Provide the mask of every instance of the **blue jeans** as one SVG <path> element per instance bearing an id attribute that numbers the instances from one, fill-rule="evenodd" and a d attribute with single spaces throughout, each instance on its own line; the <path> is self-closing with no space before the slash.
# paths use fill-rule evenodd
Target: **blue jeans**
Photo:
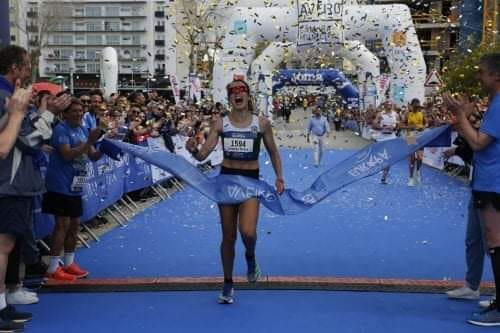
<path id="1" fill-rule="evenodd" d="M 466 260 L 467 268 L 465 280 L 470 289 L 476 290 L 478 289 L 482 278 L 485 254 L 488 248 L 485 242 L 484 233 L 484 226 L 480 218 L 479 210 L 474 207 L 472 195 L 468 206 L 468 213 L 465 244 L 466 246 Z"/>

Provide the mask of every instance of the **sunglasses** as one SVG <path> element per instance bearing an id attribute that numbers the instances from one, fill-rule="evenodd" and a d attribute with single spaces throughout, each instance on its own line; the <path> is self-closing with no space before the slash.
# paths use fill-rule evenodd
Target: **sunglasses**
<path id="1" fill-rule="evenodd" d="M 79 101 L 83 104 L 90 104 L 90 100 L 81 100 Z"/>
<path id="2" fill-rule="evenodd" d="M 241 86 L 230 87 L 228 90 L 230 96 L 232 94 L 243 93 L 248 93 L 248 90 L 246 86 L 241 85 Z"/>

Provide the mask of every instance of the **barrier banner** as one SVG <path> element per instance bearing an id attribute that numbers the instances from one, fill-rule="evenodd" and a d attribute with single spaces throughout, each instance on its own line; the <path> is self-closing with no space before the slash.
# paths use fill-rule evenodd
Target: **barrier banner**
<path id="1" fill-rule="evenodd" d="M 258 197 L 264 206 L 277 214 L 285 215 L 298 214 L 310 208 L 343 187 L 379 172 L 385 167 L 389 166 L 405 158 L 416 151 L 440 141 L 442 136 L 449 135 L 449 125 L 432 129 L 420 134 L 416 139 L 416 144 L 409 144 L 406 140 L 401 138 L 375 143 L 360 150 L 350 157 L 331 168 L 319 176 L 308 189 L 301 191 L 287 189 L 279 196 L 273 187 L 265 182 L 241 176 L 227 175 L 220 175 L 213 178 L 208 177 L 182 157 L 168 152 L 133 145 L 117 141 L 106 139 L 101 147 L 102 151 L 112 154 L 111 150 L 119 149 L 123 153 L 128 153 L 145 161 L 161 168 L 182 179 L 196 190 L 210 199 L 218 203 L 234 204 L 242 202 L 252 197 Z"/>
<path id="2" fill-rule="evenodd" d="M 87 163 L 87 168 L 88 178 L 83 190 L 82 200 L 83 204 L 83 214 L 81 218 L 82 223 L 88 221 L 95 217 L 101 211 L 112 205 L 122 197 L 124 192 L 124 182 L 127 157 L 120 161 L 116 161 L 104 155 L 99 161 Z"/>

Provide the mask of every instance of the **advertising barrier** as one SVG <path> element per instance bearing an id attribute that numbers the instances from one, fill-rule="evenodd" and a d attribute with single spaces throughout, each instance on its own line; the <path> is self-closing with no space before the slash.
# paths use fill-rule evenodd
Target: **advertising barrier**
<path id="1" fill-rule="evenodd" d="M 83 214 L 81 218 L 82 222 L 90 221 L 102 211 L 119 201 L 124 195 L 130 192 L 143 189 L 167 180 L 173 175 L 140 159 L 129 154 L 123 154 L 118 162 L 105 155 L 99 161 L 87 163 L 87 182 L 84 187 L 82 198 L 83 202 Z M 34 226 L 37 239 L 43 238 L 51 234 L 54 224 L 53 216 L 41 213 L 41 197 L 36 197 L 34 205 Z M 219 144 L 205 161 L 197 162 L 185 148 L 186 137 L 176 136 L 173 138 L 176 149 L 176 154 L 184 157 L 193 165 L 203 164 L 210 161 L 211 165 L 219 165 L 222 160 L 222 151 Z M 167 151 L 162 138 L 148 138 L 148 148 Z"/>

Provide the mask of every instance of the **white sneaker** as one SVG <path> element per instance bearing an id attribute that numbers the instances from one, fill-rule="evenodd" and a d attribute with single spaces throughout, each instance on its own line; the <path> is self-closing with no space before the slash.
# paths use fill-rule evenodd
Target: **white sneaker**
<path id="1" fill-rule="evenodd" d="M 421 174 L 420 170 L 416 170 L 415 173 L 415 183 L 417 184 L 421 184 Z"/>
<path id="2" fill-rule="evenodd" d="M 408 186 L 410 187 L 414 187 L 416 185 L 415 182 L 414 178 L 412 177 L 410 177 L 408 181 Z"/>
<path id="3" fill-rule="evenodd" d="M 492 303 L 495 302 L 496 298 L 494 296 L 493 298 L 481 301 L 478 302 L 479 307 L 484 309 L 489 308 Z"/>
<path id="4" fill-rule="evenodd" d="M 480 293 L 479 289 L 477 290 L 473 290 L 467 286 L 466 286 L 446 292 L 446 294 L 449 298 L 456 299 L 476 300 L 480 298 Z"/>
<path id="5" fill-rule="evenodd" d="M 33 304 L 38 303 L 39 300 L 36 294 L 37 293 L 29 292 L 22 288 L 20 288 L 13 292 L 8 292 L 6 295 L 6 300 L 7 304 L 16 305 L 20 305 Z"/>

